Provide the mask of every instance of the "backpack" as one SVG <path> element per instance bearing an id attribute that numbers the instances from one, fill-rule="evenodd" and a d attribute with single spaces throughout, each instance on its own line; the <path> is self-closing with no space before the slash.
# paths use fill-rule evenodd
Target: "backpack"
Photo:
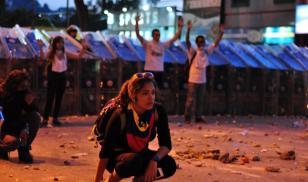
<path id="1" fill-rule="evenodd" d="M 192 56 L 191 60 L 189 60 L 188 56 L 184 66 L 184 73 L 185 73 L 184 77 L 184 81 L 187 83 L 188 83 L 189 77 L 190 68 L 192 64 L 194 59 L 196 56 L 197 52 L 195 51 Z"/>
<path id="2" fill-rule="evenodd" d="M 114 98 L 110 100 L 109 100 L 101 110 L 97 118 L 94 123 L 93 128 L 92 126 L 91 136 L 88 137 L 88 140 L 93 141 L 94 139 L 95 143 L 95 147 L 97 147 L 98 142 L 101 146 L 103 146 L 105 131 L 108 125 L 108 122 L 112 116 L 116 114 L 120 114 L 121 126 L 121 131 L 123 131 L 125 127 L 126 119 L 125 113 L 123 112 L 121 106 L 115 103 L 115 99 Z"/>

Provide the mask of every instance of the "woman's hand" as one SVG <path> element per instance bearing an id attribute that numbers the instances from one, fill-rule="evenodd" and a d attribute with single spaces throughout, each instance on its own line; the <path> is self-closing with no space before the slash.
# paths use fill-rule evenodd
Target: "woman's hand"
<path id="1" fill-rule="evenodd" d="M 140 20 L 140 16 L 138 15 L 135 16 L 135 21 L 138 23 Z"/>
<path id="2" fill-rule="evenodd" d="M 179 16 L 178 19 L 178 27 L 181 28 L 183 27 L 184 21 L 182 16 Z"/>
<path id="3" fill-rule="evenodd" d="M 105 159 L 100 159 L 98 165 L 96 174 L 95 178 L 95 182 L 105 181 L 104 180 L 103 175 L 109 160 L 108 158 L 103 158 Z"/>
<path id="4" fill-rule="evenodd" d="M 82 48 L 86 50 L 90 47 L 89 46 L 85 40 L 83 38 L 81 41 Z"/>
<path id="5" fill-rule="evenodd" d="M 44 47 L 44 43 L 41 39 L 37 39 L 37 43 L 39 47 L 39 48 L 43 48 Z"/>
<path id="6" fill-rule="evenodd" d="M 187 29 L 190 30 L 191 30 L 192 26 L 192 21 L 190 19 L 187 23 Z"/>
<path id="7" fill-rule="evenodd" d="M 156 179 L 157 167 L 157 162 L 153 160 L 150 160 L 150 161 L 145 172 L 144 177 L 144 182 L 150 182 L 154 181 L 155 177 Z"/>
<path id="8" fill-rule="evenodd" d="M 220 24 L 219 28 L 221 33 L 224 33 L 224 24 Z"/>

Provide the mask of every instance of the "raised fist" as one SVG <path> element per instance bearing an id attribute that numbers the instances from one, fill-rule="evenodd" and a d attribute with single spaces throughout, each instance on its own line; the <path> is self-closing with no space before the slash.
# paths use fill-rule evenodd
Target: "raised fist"
<path id="1" fill-rule="evenodd" d="M 183 24 L 183 18 L 184 17 L 180 16 L 178 18 L 178 27 L 183 27 L 184 22 Z"/>
<path id="2" fill-rule="evenodd" d="M 191 29 L 192 27 L 192 23 L 190 19 L 187 23 L 187 29 Z"/>

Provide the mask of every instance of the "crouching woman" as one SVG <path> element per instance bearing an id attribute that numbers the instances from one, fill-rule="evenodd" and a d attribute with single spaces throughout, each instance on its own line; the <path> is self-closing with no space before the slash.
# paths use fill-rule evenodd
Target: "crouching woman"
<path id="1" fill-rule="evenodd" d="M 40 114 L 37 112 L 37 108 L 33 101 L 34 97 L 30 89 L 30 81 L 29 77 L 27 73 L 21 70 L 12 70 L 9 74 L 5 81 L 0 85 L 0 104 L 3 108 L 3 112 L 4 120 L 2 120 L 0 128 L 0 158 L 7 160 L 9 159 L 8 152 L 18 149 L 19 160 L 20 162 L 29 163 L 33 163 L 33 158 L 30 153 L 31 145 L 35 138 L 38 131 L 41 118 Z"/>
<path id="2" fill-rule="evenodd" d="M 111 173 L 108 179 L 109 182 L 117 182 L 124 178 L 128 178 L 134 176 L 135 181 L 151 182 L 158 179 L 163 179 L 172 176 L 176 170 L 176 164 L 174 159 L 168 155 L 171 149 L 171 140 L 167 115 L 164 109 L 161 105 L 155 103 L 155 99 L 156 85 L 153 74 L 149 72 L 137 73 L 124 83 L 118 95 L 115 99 L 115 104 L 118 108 L 110 118 L 107 125 L 104 137 L 104 141 L 99 155 L 100 159 L 98 165 L 95 181 L 97 182 L 103 180 L 103 174 L 106 169 Z M 159 146 L 157 151 L 149 150 L 149 142 L 155 139 L 157 133 Z M 123 120 L 125 121 L 123 125 Z"/>

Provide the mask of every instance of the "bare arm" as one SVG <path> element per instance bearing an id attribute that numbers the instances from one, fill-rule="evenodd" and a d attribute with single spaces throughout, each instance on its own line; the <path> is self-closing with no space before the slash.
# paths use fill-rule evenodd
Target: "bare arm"
<path id="1" fill-rule="evenodd" d="M 44 42 L 43 44 L 42 40 L 37 40 L 37 42 L 39 46 L 40 50 L 39 61 L 40 66 L 42 64 L 44 59 L 45 59 L 45 54 L 43 50 Z"/>
<path id="2" fill-rule="evenodd" d="M 82 56 L 85 52 L 85 48 L 82 48 L 80 52 L 79 53 L 75 53 L 67 50 L 65 51 L 67 56 L 68 56 L 69 59 L 73 59 L 77 60 L 81 59 Z"/>
<path id="3" fill-rule="evenodd" d="M 178 29 L 176 33 L 170 40 L 170 44 L 171 44 L 179 38 L 181 34 L 183 26 L 183 19 L 184 18 L 180 17 L 178 19 Z"/>
<path id="4" fill-rule="evenodd" d="M 144 181 L 154 181 L 156 177 L 157 167 L 157 161 L 151 160 L 150 161 L 147 166 L 143 179 L 144 177 Z M 160 146 L 160 147 L 155 155 L 156 156 L 160 159 L 161 159 L 165 156 L 170 152 L 169 148 L 164 146 Z"/>
<path id="5" fill-rule="evenodd" d="M 220 25 L 220 34 L 217 38 L 214 43 L 214 47 L 217 47 L 219 43 L 223 36 L 224 32 L 224 25 Z"/>
<path id="6" fill-rule="evenodd" d="M 168 117 L 164 109 L 159 107 L 157 107 L 159 115 L 159 119 L 157 123 L 157 130 L 158 138 L 159 148 L 154 157 L 148 164 L 144 175 L 144 180 L 147 181 L 152 181 L 154 180 L 156 176 L 157 166 L 157 159 L 160 160 L 166 156 L 170 151 L 172 147 L 171 143 L 171 139 L 169 127 L 168 122 Z"/>
<path id="7" fill-rule="evenodd" d="M 140 35 L 139 28 L 139 23 L 140 17 L 138 14 L 135 18 L 136 23 L 135 24 L 135 29 L 136 35 L 138 39 L 141 43 L 143 45 L 145 41 L 145 39 Z"/>
<path id="8" fill-rule="evenodd" d="M 103 175 L 106 168 L 109 160 L 108 158 L 103 158 L 105 159 L 100 159 L 98 164 L 95 180 L 95 182 L 99 182 L 103 180 Z"/>
<path id="9" fill-rule="evenodd" d="M 190 36 L 190 31 L 192 27 L 192 22 L 189 20 L 187 23 L 187 28 L 185 40 L 186 42 L 187 48 L 189 51 L 191 47 Z"/>
<path id="10" fill-rule="evenodd" d="M 160 146 L 156 154 L 159 158 L 160 159 L 161 159 L 167 155 L 170 151 L 170 149 L 169 148 L 164 146 Z"/>

